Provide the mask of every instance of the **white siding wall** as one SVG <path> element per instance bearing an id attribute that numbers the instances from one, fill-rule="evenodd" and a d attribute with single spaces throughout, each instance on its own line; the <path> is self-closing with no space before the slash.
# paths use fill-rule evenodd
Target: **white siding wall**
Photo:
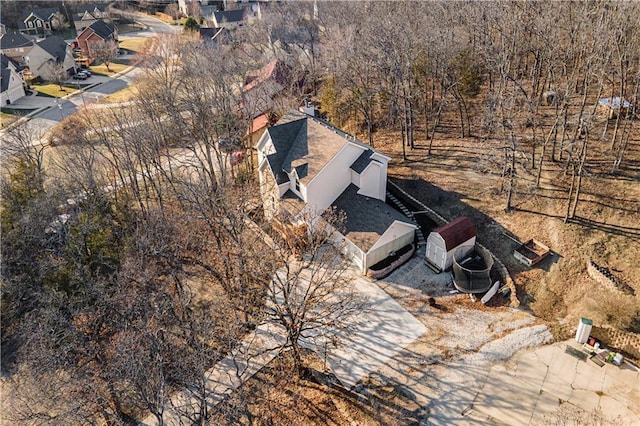
<path id="1" fill-rule="evenodd" d="M 360 183 L 360 189 L 358 193 L 369 197 L 385 201 L 386 197 L 386 166 L 377 162 L 371 162 L 361 174 Z"/>
<path id="2" fill-rule="evenodd" d="M 350 167 L 363 151 L 364 148 L 356 146 L 352 144 L 347 144 L 343 148 L 307 185 L 307 203 L 316 211 L 322 211 L 332 204 L 348 186 L 351 182 L 351 171 Z"/>
<path id="3" fill-rule="evenodd" d="M 433 232 L 429 234 L 427 241 L 426 255 L 426 259 L 441 270 L 444 270 L 446 265 L 446 250 L 445 243 L 441 236 L 437 233 Z"/>
<path id="4" fill-rule="evenodd" d="M 10 80 L 8 85 L 8 89 L 6 92 L 2 92 L 0 96 L 0 104 L 3 106 L 7 105 L 9 100 L 9 103 L 13 103 L 24 96 L 25 96 L 25 92 L 23 86 L 22 81 L 18 75 L 12 69 Z"/>
<path id="5" fill-rule="evenodd" d="M 475 236 L 463 243 L 453 248 L 447 252 L 444 241 L 438 233 L 431 232 L 427 240 L 426 258 L 431 263 L 439 268 L 443 271 L 451 267 L 452 268 L 454 255 L 464 256 L 474 250 L 476 240 Z"/>
<path id="6" fill-rule="evenodd" d="M 415 234 L 415 226 L 405 223 L 399 221 L 395 221 L 365 255 L 365 270 L 375 264 L 386 258 L 390 252 L 399 250 L 401 248 L 409 244 L 413 243 Z"/>
<path id="7" fill-rule="evenodd" d="M 353 260 L 356 265 L 360 270 L 362 274 L 366 273 L 365 260 L 365 254 L 357 246 L 347 239 L 340 233 L 336 231 L 329 239 L 332 243 L 339 247 L 342 253 L 348 258 Z"/>

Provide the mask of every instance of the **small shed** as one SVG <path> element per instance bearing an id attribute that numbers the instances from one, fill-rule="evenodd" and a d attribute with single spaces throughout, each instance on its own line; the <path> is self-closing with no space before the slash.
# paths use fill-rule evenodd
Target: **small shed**
<path id="1" fill-rule="evenodd" d="M 454 255 L 460 258 L 468 254 L 474 250 L 476 239 L 476 228 L 470 218 L 464 216 L 455 219 L 447 224 L 433 230 L 429 235 L 427 240 L 426 261 L 438 271 L 443 271 L 452 267 L 454 259 Z"/>
<path id="2" fill-rule="evenodd" d="M 622 117 L 626 117 L 628 113 L 632 106 L 631 103 L 618 97 L 613 97 L 611 98 L 601 98 L 599 101 L 598 110 L 602 113 L 606 115 L 610 119 L 614 119 L 619 115 Z"/>

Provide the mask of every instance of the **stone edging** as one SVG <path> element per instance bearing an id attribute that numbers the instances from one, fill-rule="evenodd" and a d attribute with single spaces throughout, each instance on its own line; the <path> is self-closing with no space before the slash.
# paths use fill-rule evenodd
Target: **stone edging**
<path id="1" fill-rule="evenodd" d="M 488 251 L 494 259 L 494 265 L 496 268 L 503 281 L 511 291 L 510 299 L 512 307 L 517 308 L 521 305 L 517 297 L 515 283 L 503 262 L 494 254 L 480 243 L 476 242 L 478 246 Z M 402 194 L 428 212 L 430 217 L 441 224 L 445 224 L 449 222 L 445 218 L 405 191 L 389 179 L 386 181 L 396 190 L 402 193 Z"/>

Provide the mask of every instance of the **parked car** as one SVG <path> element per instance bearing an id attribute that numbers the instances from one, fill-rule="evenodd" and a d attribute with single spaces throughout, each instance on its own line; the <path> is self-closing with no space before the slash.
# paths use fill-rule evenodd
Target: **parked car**
<path id="1" fill-rule="evenodd" d="M 83 74 L 87 76 L 87 77 L 91 77 L 92 75 L 91 71 L 87 70 L 88 69 L 83 69 L 79 71 L 78 74 Z"/>
<path id="2" fill-rule="evenodd" d="M 78 80 L 84 80 L 88 79 L 88 75 L 87 75 L 83 73 L 78 73 L 74 75 L 73 74 L 73 79 Z"/>

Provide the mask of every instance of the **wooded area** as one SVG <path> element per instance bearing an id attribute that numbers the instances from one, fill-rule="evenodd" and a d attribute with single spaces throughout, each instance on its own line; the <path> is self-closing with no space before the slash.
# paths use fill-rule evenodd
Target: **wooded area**
<path id="1" fill-rule="evenodd" d="M 293 242 L 263 224 L 251 139 L 247 132 L 260 106 L 241 89 L 254 73 L 276 57 L 292 67 L 291 85 L 275 99 L 272 114 L 277 117 L 309 97 L 329 122 L 356 134 L 375 148 L 383 131 L 400 131 L 401 160 L 420 145 L 426 157 L 433 155 L 440 136 L 470 138 L 487 148 L 475 167 L 490 176 L 501 176 L 500 201 L 510 211 L 525 185 L 519 184 L 522 171 L 535 174 L 537 187 L 547 164 L 561 165 L 562 174 L 552 178 L 562 182 L 566 222 L 577 217 L 585 174 L 612 174 L 638 185 L 638 164 L 627 155 L 639 138 L 637 105 L 640 80 L 640 10 L 635 2 L 345 2 L 272 3 L 259 22 L 236 30 L 230 43 L 201 43 L 194 34 L 158 37 L 141 58 L 146 77 L 137 84 L 132 105 L 98 110 L 84 109 L 57 129 L 55 161 L 45 159 L 48 146 L 32 144 L 33 132 L 26 126 L 18 127 L 3 143 L 2 206 L 2 368 L 16 379 L 10 384 L 21 397 L 3 416 L 21 424 L 91 424 L 96 417 L 109 424 L 123 424 L 151 411 L 161 423 L 171 392 L 191 386 L 202 408 L 194 422 L 209 418 L 204 372 L 225 355 L 244 333 L 268 319 L 283 324 L 289 333 L 288 346 L 295 355 L 303 332 L 323 324 L 316 312 L 328 311 L 341 318 L 360 306 L 356 300 L 337 311 L 329 295 L 343 285 L 334 253 L 326 253 L 322 238 Z M 301 245 L 312 253 L 318 273 L 311 281 L 315 297 L 301 300 L 292 287 L 303 266 L 290 266 Z M 233 166 L 220 140 L 240 140 L 247 161 Z M 599 111 L 599 98 L 626 99 L 632 106 L 626 111 Z M 272 285 L 275 271 L 289 264 L 284 275 Z M 296 354 L 294 366 L 301 371 L 301 358 Z M 254 221 L 265 228 L 257 233 Z"/>

